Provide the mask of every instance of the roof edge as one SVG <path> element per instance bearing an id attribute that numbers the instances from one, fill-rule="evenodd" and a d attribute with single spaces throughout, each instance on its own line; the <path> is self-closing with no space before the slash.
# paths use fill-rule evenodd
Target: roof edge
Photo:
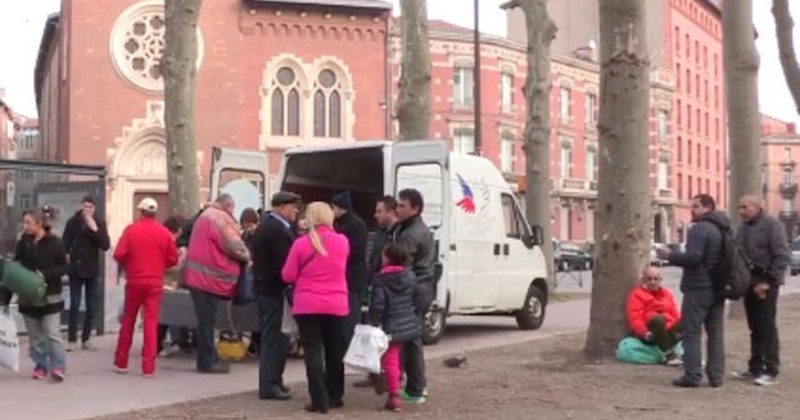
<path id="1" fill-rule="evenodd" d="M 330 7 L 336 7 L 386 11 L 394 9 L 392 3 L 381 0 L 244 0 L 253 3 L 270 3 L 283 4 L 295 6 L 307 6 Z"/>

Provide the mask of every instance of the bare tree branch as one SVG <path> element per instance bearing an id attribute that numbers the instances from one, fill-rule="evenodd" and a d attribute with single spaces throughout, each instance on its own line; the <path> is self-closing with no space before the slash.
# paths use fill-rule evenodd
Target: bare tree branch
<path id="1" fill-rule="evenodd" d="M 788 0 L 773 0 L 772 12 L 776 23 L 776 32 L 781 64 L 786 81 L 795 103 L 798 113 L 800 113 L 800 68 L 796 56 L 793 39 L 793 28 L 794 24 L 789 7 Z"/>

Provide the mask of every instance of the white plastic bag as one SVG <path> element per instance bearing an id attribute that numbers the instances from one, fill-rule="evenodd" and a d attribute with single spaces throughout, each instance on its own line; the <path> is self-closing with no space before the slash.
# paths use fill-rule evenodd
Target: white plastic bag
<path id="1" fill-rule="evenodd" d="M 345 365 L 357 371 L 374 374 L 381 374 L 381 359 L 383 355 L 389 347 L 389 338 L 381 329 L 368 325 L 360 324 L 356 325 L 354 334 L 344 359 Z"/>
<path id="2" fill-rule="evenodd" d="M 299 330 L 295 319 L 292 313 L 292 308 L 288 301 L 284 300 L 282 321 L 281 326 L 281 332 L 290 338 L 295 338 L 299 337 Z"/>
<path id="3" fill-rule="evenodd" d="M 19 372 L 20 357 L 19 350 L 19 340 L 17 334 L 17 328 L 14 320 L 0 310 L 0 365 L 15 372 Z"/>

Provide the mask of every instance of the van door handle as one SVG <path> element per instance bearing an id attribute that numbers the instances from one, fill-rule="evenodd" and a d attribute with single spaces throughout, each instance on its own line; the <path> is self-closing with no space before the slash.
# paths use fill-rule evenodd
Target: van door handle
<path id="1" fill-rule="evenodd" d="M 495 256 L 499 256 L 500 255 L 501 247 L 499 243 L 495 243 L 494 245 L 494 249 L 493 253 Z"/>
<path id="2" fill-rule="evenodd" d="M 508 256 L 510 252 L 510 248 L 509 244 L 503 244 L 503 255 Z"/>

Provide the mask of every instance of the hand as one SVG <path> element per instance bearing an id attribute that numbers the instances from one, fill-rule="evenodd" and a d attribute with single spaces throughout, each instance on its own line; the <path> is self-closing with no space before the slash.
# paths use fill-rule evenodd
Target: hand
<path id="1" fill-rule="evenodd" d="M 89 216 L 84 215 L 84 220 L 87 228 L 93 232 L 97 232 L 98 228 L 96 221 L 91 217 Z"/>
<path id="2" fill-rule="evenodd" d="M 649 343 L 653 342 L 653 340 L 654 338 L 652 333 L 648 331 L 643 339 L 643 341 Z"/>
<path id="3" fill-rule="evenodd" d="M 669 259 L 669 257 L 671 253 L 669 249 L 664 248 L 660 248 L 656 250 L 656 253 L 658 257 L 665 260 Z"/>
<path id="4" fill-rule="evenodd" d="M 770 285 L 766 283 L 761 283 L 753 287 L 753 291 L 756 296 L 760 299 L 766 299 L 768 290 L 770 289 Z"/>

